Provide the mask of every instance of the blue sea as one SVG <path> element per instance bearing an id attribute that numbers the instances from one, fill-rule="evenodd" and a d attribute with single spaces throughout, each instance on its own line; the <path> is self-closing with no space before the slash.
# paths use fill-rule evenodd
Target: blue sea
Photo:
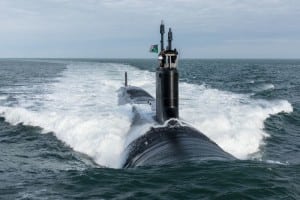
<path id="1" fill-rule="evenodd" d="M 155 70 L 158 64 L 156 59 L 0 59 L 0 199 L 169 199 L 300 199 L 300 60 L 210 59 L 184 59 L 179 61 L 180 82 L 179 91 L 180 119 L 190 124 L 205 134 L 226 151 L 239 159 L 235 161 L 204 161 L 200 163 L 183 163 L 174 165 L 145 167 L 126 169 L 121 168 L 127 156 L 124 152 L 127 145 L 144 133 L 129 134 L 133 117 L 131 105 L 118 105 L 118 90 L 124 83 L 124 71 L 128 72 L 129 84 L 143 88 L 155 97 Z"/>

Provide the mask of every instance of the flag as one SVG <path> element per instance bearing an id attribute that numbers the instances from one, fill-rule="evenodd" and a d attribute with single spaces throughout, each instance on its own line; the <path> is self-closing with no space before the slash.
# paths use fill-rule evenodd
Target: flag
<path id="1" fill-rule="evenodd" d="M 150 50 L 148 50 L 152 53 L 158 53 L 158 46 L 156 43 L 155 45 L 151 45 Z"/>

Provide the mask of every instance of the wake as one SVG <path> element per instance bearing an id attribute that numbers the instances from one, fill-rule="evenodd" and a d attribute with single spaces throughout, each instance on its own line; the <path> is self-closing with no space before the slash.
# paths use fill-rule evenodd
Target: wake
<path id="1" fill-rule="evenodd" d="M 5 104 L 5 97 L 0 97 L 0 116 L 13 125 L 21 123 L 25 125 L 42 127 L 44 133 L 53 132 L 57 138 L 77 151 L 88 155 L 97 163 L 102 166 L 117 168 L 122 166 L 124 159 L 123 151 L 129 143 L 145 132 L 144 130 L 152 126 L 151 122 L 141 127 L 131 127 L 133 117 L 131 105 L 118 105 L 118 99 L 117 90 L 123 85 L 123 75 L 125 71 L 129 72 L 129 84 L 143 88 L 155 97 L 155 73 L 144 71 L 128 65 L 109 63 L 74 63 L 69 65 L 62 75 L 53 83 L 44 83 L 46 93 L 36 94 L 32 99 L 22 95 L 17 96 L 19 104 L 12 107 Z M 191 124 L 213 140 L 226 151 L 241 159 L 247 159 L 249 155 L 258 152 L 264 138 L 269 136 L 263 131 L 265 119 L 274 114 L 281 112 L 292 112 L 293 108 L 289 102 L 285 100 L 268 101 L 251 99 L 249 95 L 233 93 L 210 88 L 204 85 L 199 85 L 184 83 L 180 83 L 180 116 L 182 120 Z M 154 113 L 147 112 L 148 117 Z"/>

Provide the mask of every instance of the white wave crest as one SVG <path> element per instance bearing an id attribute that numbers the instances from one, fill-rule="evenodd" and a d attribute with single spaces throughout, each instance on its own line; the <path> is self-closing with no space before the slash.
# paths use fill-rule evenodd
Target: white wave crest
<path id="1" fill-rule="evenodd" d="M 276 89 L 275 88 L 275 86 L 274 85 L 270 83 L 265 83 L 267 84 L 262 84 L 257 86 L 253 89 L 254 91 L 259 92 L 270 90 Z"/>
<path id="2" fill-rule="evenodd" d="M 194 85 L 183 83 L 182 82 L 180 92 L 181 90 L 183 98 L 181 101 L 181 107 L 180 114 L 182 118 L 188 121 L 213 140 L 225 150 L 241 159 L 245 159 L 248 155 L 259 151 L 259 147 L 263 144 L 263 138 L 269 135 L 263 130 L 264 126 L 264 120 L 273 114 L 276 114 L 282 112 L 292 112 L 293 108 L 289 102 L 285 100 L 268 101 L 251 99 L 249 95 L 239 94 L 207 88 L 204 86 Z"/>
<path id="3" fill-rule="evenodd" d="M 18 97 L 19 106 L 11 107 L 0 106 L 0 115 L 5 117 L 5 120 L 13 124 L 23 123 L 25 125 L 38 126 L 44 129 L 44 132 L 53 132 L 56 137 L 77 151 L 87 154 L 95 160 L 99 165 L 116 168 L 120 167 L 124 159 L 122 153 L 127 145 L 134 139 L 142 134 L 150 126 L 135 127 L 129 136 L 128 132 L 131 128 L 132 116 L 132 109 L 130 105 L 117 106 L 117 92 L 123 83 L 123 73 L 128 70 L 129 84 L 142 87 L 148 91 L 154 96 L 155 88 L 155 74 L 126 65 L 107 63 L 72 63 L 55 82 L 51 84 L 47 83 L 43 86 L 47 94 L 35 94 L 35 98 L 27 98 L 23 95 Z M 244 95 L 212 89 L 199 85 L 180 83 L 180 114 L 181 118 L 196 127 L 227 151 L 240 158 L 246 158 L 250 154 L 258 151 L 260 146 L 267 135 L 263 130 L 263 122 L 268 116 L 281 112 L 292 112 L 292 106 L 285 100 L 272 101 L 258 100 L 251 99 L 249 95 Z"/>
<path id="4" fill-rule="evenodd" d="M 0 102 L 2 100 L 6 100 L 7 98 L 7 96 L 1 95 L 0 98 Z"/>

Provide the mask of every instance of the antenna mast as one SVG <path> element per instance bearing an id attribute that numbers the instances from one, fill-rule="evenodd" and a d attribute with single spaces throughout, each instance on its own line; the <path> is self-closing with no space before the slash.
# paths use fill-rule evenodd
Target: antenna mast
<path id="1" fill-rule="evenodd" d="M 160 40 L 161 44 L 161 51 L 165 50 L 164 49 L 164 38 L 165 28 L 163 20 L 162 19 L 160 27 L 161 41 Z"/>

